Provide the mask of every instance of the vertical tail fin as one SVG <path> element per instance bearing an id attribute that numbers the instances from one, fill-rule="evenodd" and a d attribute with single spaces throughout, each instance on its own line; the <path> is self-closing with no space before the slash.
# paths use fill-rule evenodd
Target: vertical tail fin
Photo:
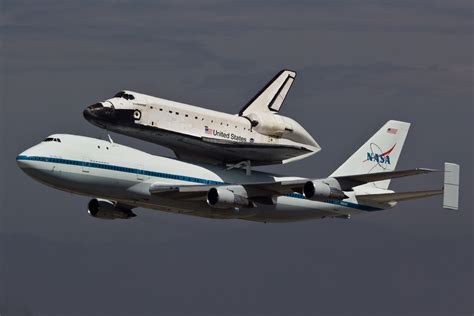
<path id="1" fill-rule="evenodd" d="M 402 150 L 410 125 L 410 123 L 392 120 L 386 123 L 361 147 L 347 160 L 336 170 L 332 173 L 331 177 L 374 173 L 386 171 L 394 171 Z M 365 184 L 365 186 L 373 186 L 382 189 L 387 189 L 391 180 L 384 180 Z"/>
<path id="2" fill-rule="evenodd" d="M 287 95 L 296 76 L 296 72 L 289 70 L 283 70 L 276 74 L 274 78 L 269 81 L 266 86 L 261 89 L 239 112 L 239 116 L 246 116 L 252 113 L 265 112 L 278 113 L 286 96 Z"/>

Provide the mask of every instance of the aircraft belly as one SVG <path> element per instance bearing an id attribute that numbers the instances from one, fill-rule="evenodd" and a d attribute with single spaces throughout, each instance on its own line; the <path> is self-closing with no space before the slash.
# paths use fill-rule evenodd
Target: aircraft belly
<path id="1" fill-rule="evenodd" d="M 225 210 L 209 207 L 205 201 L 205 198 L 199 201 L 181 201 L 162 198 L 157 199 L 153 197 L 147 202 L 141 201 L 137 203 L 144 207 L 169 212 L 218 219 L 239 219 L 263 222 L 287 222 L 338 216 L 347 212 L 340 213 L 342 208 L 327 204 L 305 200 L 299 201 L 297 199 L 289 197 L 279 197 L 276 205 L 268 205 L 260 204 L 255 208 L 229 209 Z"/>
<path id="2" fill-rule="evenodd" d="M 284 160 L 311 153 L 311 151 L 303 146 L 273 145 L 269 144 L 249 143 L 238 142 L 208 138 L 203 138 L 191 135 L 179 133 L 154 127 L 133 124 L 129 126 L 123 126 L 111 125 L 109 129 L 116 132 L 158 144 L 169 148 L 173 150 L 179 159 L 193 161 L 215 164 L 236 163 L 246 160 L 250 160 L 253 165 L 259 165 L 280 164 Z"/>

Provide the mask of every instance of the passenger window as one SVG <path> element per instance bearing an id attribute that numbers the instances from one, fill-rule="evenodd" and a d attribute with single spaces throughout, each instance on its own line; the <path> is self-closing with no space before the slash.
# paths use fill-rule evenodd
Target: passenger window
<path id="1" fill-rule="evenodd" d="M 196 121 L 198 118 L 196 115 L 195 117 Z"/>
<path id="2" fill-rule="evenodd" d="M 170 109 L 169 113 L 173 113 Z"/>

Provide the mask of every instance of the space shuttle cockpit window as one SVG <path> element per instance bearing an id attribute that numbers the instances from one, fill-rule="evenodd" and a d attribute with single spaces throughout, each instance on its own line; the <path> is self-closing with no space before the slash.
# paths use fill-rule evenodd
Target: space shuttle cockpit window
<path id="1" fill-rule="evenodd" d="M 53 141 L 56 142 L 60 142 L 62 141 L 58 138 L 53 138 L 49 137 L 45 139 L 44 138 L 43 142 L 49 142 Z"/>
<path id="2" fill-rule="evenodd" d="M 127 100 L 134 100 L 135 98 L 134 96 L 123 91 L 121 91 L 114 95 L 114 97 L 121 98 L 123 98 Z"/>

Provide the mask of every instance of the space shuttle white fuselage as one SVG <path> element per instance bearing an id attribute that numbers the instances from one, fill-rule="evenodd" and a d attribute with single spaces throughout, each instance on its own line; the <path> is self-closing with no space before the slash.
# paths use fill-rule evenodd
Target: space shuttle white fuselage
<path id="1" fill-rule="evenodd" d="M 298 123 L 292 119 L 278 114 L 282 104 L 296 76 L 295 71 L 283 70 L 276 75 L 238 114 L 234 115 L 155 97 L 131 91 L 121 91 L 108 100 L 87 107 L 84 111 L 85 118 L 93 124 L 105 129 L 165 146 L 173 150 L 179 159 L 215 164 L 236 164 L 244 162 L 254 165 L 282 164 L 305 158 L 319 151 L 320 147 L 308 132 Z"/>

